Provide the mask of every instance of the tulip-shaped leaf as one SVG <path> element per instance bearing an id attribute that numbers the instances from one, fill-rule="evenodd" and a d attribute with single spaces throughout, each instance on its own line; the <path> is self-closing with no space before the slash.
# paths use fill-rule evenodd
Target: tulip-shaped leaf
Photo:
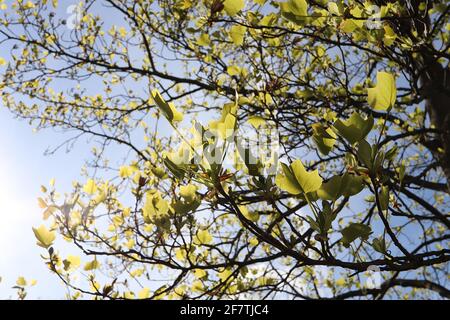
<path id="1" fill-rule="evenodd" d="M 37 245 L 38 245 L 44 248 L 48 248 L 52 245 L 54 240 L 55 240 L 55 232 L 53 231 L 48 230 L 44 225 L 42 225 L 38 228 L 32 228 L 33 231 L 37 240 Z"/>
<path id="2" fill-rule="evenodd" d="M 317 191 L 321 187 L 322 183 L 322 179 L 319 175 L 317 170 L 311 171 L 313 172 L 308 172 L 304 167 L 301 160 L 296 160 L 289 166 L 282 163 L 282 173 L 276 176 L 276 182 L 277 186 L 286 191 L 292 194 L 307 193 Z"/>
<path id="3" fill-rule="evenodd" d="M 373 117 L 369 116 L 366 120 L 357 112 L 354 112 L 348 120 L 343 121 L 339 119 L 335 121 L 334 125 L 333 125 L 339 134 L 341 136 L 347 140 L 351 145 L 365 138 L 372 128 L 374 123 Z"/>
<path id="4" fill-rule="evenodd" d="M 173 103 L 168 103 L 164 100 L 159 92 L 155 89 L 156 90 L 152 90 L 152 97 L 157 106 L 158 106 L 168 120 L 168 121 L 172 123 L 176 121 L 182 121 L 183 119 L 183 115 L 175 109 Z"/>
<path id="5" fill-rule="evenodd" d="M 392 108 L 395 103 L 396 99 L 396 85 L 394 76 L 392 74 L 385 72 L 377 72 L 377 85 L 373 88 L 368 88 L 368 101 L 370 106 L 376 110 L 386 110 Z"/>

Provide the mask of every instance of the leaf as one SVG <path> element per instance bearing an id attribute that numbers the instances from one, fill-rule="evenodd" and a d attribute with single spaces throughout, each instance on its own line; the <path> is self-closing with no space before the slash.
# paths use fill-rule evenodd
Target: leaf
<path id="1" fill-rule="evenodd" d="M 338 176 L 333 176 L 331 179 L 326 182 L 322 184 L 321 188 L 317 191 L 317 195 L 322 199 L 325 200 L 329 200 L 333 201 L 337 199 L 341 194 L 341 189 L 342 177 L 337 175 Z"/>
<path id="2" fill-rule="evenodd" d="M 254 211 L 249 211 L 247 207 L 243 206 L 240 206 L 239 208 L 241 212 L 244 216 L 244 217 L 253 222 L 258 222 L 259 218 L 260 217 L 258 213 Z"/>
<path id="3" fill-rule="evenodd" d="M 319 150 L 323 155 L 328 155 L 328 154 L 332 149 L 336 141 L 336 135 L 332 130 L 331 128 L 325 128 L 323 125 L 319 124 L 313 124 L 312 127 L 314 132 L 313 135 L 313 139 Z"/>
<path id="4" fill-rule="evenodd" d="M 138 295 L 138 299 L 146 299 L 150 297 L 150 292 L 149 288 L 143 288 L 143 289 L 139 291 Z"/>
<path id="5" fill-rule="evenodd" d="M 53 243 L 56 237 L 56 233 L 54 231 L 50 231 L 43 225 L 42 225 L 38 228 L 32 228 L 33 231 L 37 240 L 38 240 L 36 244 L 44 248 L 49 248 Z"/>
<path id="6" fill-rule="evenodd" d="M 16 285 L 19 286 L 23 287 L 27 285 L 27 283 L 26 279 L 22 276 L 20 276 L 16 281 Z"/>
<path id="7" fill-rule="evenodd" d="M 339 16 L 341 15 L 339 7 L 337 3 L 333 2 L 328 2 L 327 8 L 328 8 L 329 13 L 331 13 L 333 15 Z"/>
<path id="8" fill-rule="evenodd" d="M 183 178 L 185 174 L 185 170 L 180 166 L 179 166 L 173 162 L 167 157 L 165 157 L 163 161 L 165 165 L 169 170 L 176 178 L 181 179 Z"/>
<path id="9" fill-rule="evenodd" d="M 223 3 L 225 11 L 226 11 L 228 15 L 233 16 L 243 9 L 245 6 L 245 0 L 225 0 Z"/>
<path id="10" fill-rule="evenodd" d="M 201 34 L 199 38 L 198 37 L 196 43 L 200 46 L 209 46 L 211 42 L 208 34 L 204 33 L 205 34 Z"/>
<path id="11" fill-rule="evenodd" d="M 382 186 L 379 194 L 379 198 L 380 206 L 382 210 L 387 210 L 389 206 L 389 188 L 386 186 Z"/>
<path id="12" fill-rule="evenodd" d="M 180 186 L 180 196 L 184 198 L 186 200 L 190 202 L 191 201 L 196 197 L 196 192 L 198 188 L 194 185 L 190 184 L 186 186 Z"/>
<path id="13" fill-rule="evenodd" d="M 341 194 L 345 197 L 349 197 L 357 194 L 363 190 L 364 188 L 364 181 L 363 177 L 352 174 L 347 173 L 343 175 L 341 185 Z"/>
<path id="14" fill-rule="evenodd" d="M 342 22 L 339 27 L 340 29 L 346 33 L 353 33 L 358 27 L 359 29 L 358 23 L 357 25 L 356 20 L 352 19 L 347 19 L 343 21 Z"/>
<path id="15" fill-rule="evenodd" d="M 333 201 L 337 200 L 340 196 L 349 197 L 358 194 L 364 187 L 363 178 L 352 174 L 345 173 L 344 175 L 340 176 L 334 176 L 329 180 L 327 182 L 323 183 L 321 187 L 317 192 L 318 197 L 324 200 L 328 200 Z"/>
<path id="16" fill-rule="evenodd" d="M 297 181 L 291 169 L 287 164 L 281 163 L 282 171 L 282 173 L 277 175 L 275 181 L 276 185 L 281 189 L 288 192 L 288 193 L 296 195 L 302 193 L 302 191 L 301 187 Z"/>
<path id="17" fill-rule="evenodd" d="M 376 110 L 380 110 L 384 111 L 389 109 L 393 107 L 395 103 L 396 99 L 396 84 L 394 76 L 392 74 L 385 72 L 377 72 L 377 85 L 373 88 L 368 88 L 368 102 L 370 106 Z"/>
<path id="18" fill-rule="evenodd" d="M 266 121 L 263 117 L 259 116 L 252 116 L 247 120 L 247 124 L 248 123 L 254 127 L 256 129 L 257 129 L 261 126 L 263 126 L 266 122 Z"/>
<path id="19" fill-rule="evenodd" d="M 291 165 L 291 166 L 296 178 L 304 193 L 307 193 L 317 191 L 321 187 L 322 183 L 322 178 L 320 177 L 317 169 L 311 172 L 307 172 L 302 163 L 301 160 L 295 160 Z"/>
<path id="20" fill-rule="evenodd" d="M 201 200 L 197 197 L 190 201 L 183 201 L 179 200 L 172 203 L 172 206 L 175 212 L 180 215 L 183 215 L 187 213 L 195 210 L 200 206 L 201 202 Z"/>
<path id="21" fill-rule="evenodd" d="M 94 180 L 92 179 L 88 179 L 88 180 L 84 186 L 83 187 L 83 191 L 90 195 L 92 195 L 96 192 L 98 188 Z"/>
<path id="22" fill-rule="evenodd" d="M 319 175 L 317 169 L 311 172 L 307 172 L 302 163 L 301 160 L 296 160 L 289 166 L 281 162 L 282 169 L 282 173 L 276 176 L 276 182 L 277 186 L 286 191 L 292 194 L 296 194 L 313 192 L 318 190 L 322 184 L 322 179 Z"/>
<path id="23" fill-rule="evenodd" d="M 351 243 L 355 240 L 359 238 L 363 240 L 367 240 L 369 236 L 372 232 L 370 226 L 360 223 L 350 223 L 349 226 L 348 226 L 341 231 L 342 235 L 341 241 L 345 247 L 349 247 Z"/>
<path id="24" fill-rule="evenodd" d="M 333 127 L 337 130 L 338 134 L 347 140 L 351 145 L 365 138 L 373 127 L 374 121 L 372 116 L 370 116 L 366 119 L 362 118 L 360 114 L 355 111 L 348 120 L 343 121 L 339 119 L 334 122 Z"/>
<path id="25" fill-rule="evenodd" d="M 228 66 L 227 69 L 227 73 L 231 76 L 239 75 L 241 71 L 241 70 L 238 66 L 232 65 L 233 66 Z"/>
<path id="26" fill-rule="evenodd" d="M 196 235 L 196 237 L 197 239 L 200 244 L 207 244 L 211 243 L 212 239 L 212 237 L 208 230 L 203 230 L 199 229 Z"/>
<path id="27" fill-rule="evenodd" d="M 224 140 L 228 139 L 231 135 L 232 136 L 235 131 L 236 127 L 236 116 L 232 114 L 227 114 L 224 120 L 224 121 L 218 123 L 217 126 L 217 130 L 219 134 L 220 137 Z"/>
<path id="28" fill-rule="evenodd" d="M 100 267 L 100 263 L 95 259 L 85 264 L 84 268 L 82 268 L 86 271 L 89 271 L 97 269 Z"/>
<path id="29" fill-rule="evenodd" d="M 362 140 L 358 142 L 358 147 L 357 152 L 358 158 L 368 169 L 372 168 L 372 148 L 370 144 L 365 140 Z"/>
<path id="30" fill-rule="evenodd" d="M 288 0 L 290 1 L 280 3 L 280 7 L 282 12 L 282 16 L 291 21 L 297 24 L 301 24 L 304 23 L 308 14 L 307 12 L 308 8 L 308 3 L 304 0 Z"/>
<path id="31" fill-rule="evenodd" d="M 386 245 L 384 237 L 380 236 L 382 237 L 376 238 L 374 239 L 372 243 L 372 246 L 374 250 L 383 254 L 386 253 Z"/>
<path id="32" fill-rule="evenodd" d="M 235 45 L 239 46 L 243 44 L 245 35 L 247 28 L 247 27 L 239 25 L 235 25 L 231 27 L 230 30 L 229 34 L 231 39 Z"/>
<path id="33" fill-rule="evenodd" d="M 173 103 L 167 103 L 162 97 L 158 90 L 154 89 L 151 93 L 152 97 L 156 104 L 160 109 L 163 113 L 170 123 L 172 123 L 176 121 L 182 121 L 183 119 L 183 115 L 175 109 Z"/>

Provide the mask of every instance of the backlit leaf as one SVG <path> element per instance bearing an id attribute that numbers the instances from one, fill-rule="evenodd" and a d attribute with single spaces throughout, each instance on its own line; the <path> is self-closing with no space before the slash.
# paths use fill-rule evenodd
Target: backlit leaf
<path id="1" fill-rule="evenodd" d="M 341 231 L 342 235 L 341 241 L 345 247 L 349 247 L 351 243 L 355 240 L 359 238 L 363 240 L 367 240 L 369 236 L 372 232 L 370 226 L 360 223 L 350 223 L 349 226 L 348 226 Z"/>
<path id="2" fill-rule="evenodd" d="M 391 108 L 394 106 L 396 99 L 396 85 L 394 76 L 392 74 L 385 72 L 377 72 L 377 85 L 373 88 L 368 88 L 368 101 L 370 106 L 376 110 L 386 110 Z"/>
<path id="3" fill-rule="evenodd" d="M 44 248 L 47 248 L 51 246 L 56 237 L 56 233 L 53 231 L 48 230 L 44 225 L 42 225 L 38 228 L 32 228 L 33 231 L 37 240 L 38 240 L 36 244 Z"/>

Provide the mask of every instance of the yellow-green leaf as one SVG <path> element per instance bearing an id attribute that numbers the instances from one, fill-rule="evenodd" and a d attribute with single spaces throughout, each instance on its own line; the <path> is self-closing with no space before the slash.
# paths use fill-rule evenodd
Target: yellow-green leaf
<path id="1" fill-rule="evenodd" d="M 258 129 L 258 128 L 266 123 L 266 120 L 260 116 L 252 116 L 246 121 L 256 129 Z"/>
<path id="2" fill-rule="evenodd" d="M 160 109 L 168 120 L 169 122 L 182 121 L 183 119 L 183 115 L 175 109 L 175 107 L 172 103 L 168 103 L 163 99 L 161 95 L 157 89 L 153 89 L 151 93 L 152 97 L 156 104 Z"/>
<path id="3" fill-rule="evenodd" d="M 235 25 L 231 27 L 229 34 L 231 39 L 235 45 L 242 45 L 247 28 L 244 26 L 239 25 Z"/>
<path id="4" fill-rule="evenodd" d="M 198 230 L 196 237 L 199 243 L 202 244 L 207 244 L 211 243 L 212 239 L 212 237 L 208 230 Z"/>
<path id="5" fill-rule="evenodd" d="M 38 240 L 36 244 L 44 248 L 47 248 L 51 246 L 56 237 L 56 233 L 53 231 L 48 230 L 44 225 L 42 225 L 38 228 L 32 228 L 33 231 L 37 240 Z"/>
<path id="6" fill-rule="evenodd" d="M 317 191 L 321 187 L 322 183 L 322 178 L 320 177 L 317 169 L 311 172 L 306 171 L 303 165 L 301 160 L 295 160 L 291 165 L 294 174 L 296 178 L 304 193 L 307 193 Z"/>
<path id="7" fill-rule="evenodd" d="M 397 94 L 396 91 L 396 85 L 394 76 L 392 74 L 385 72 L 377 72 L 377 85 L 373 88 L 368 88 L 368 101 L 370 106 L 376 110 L 385 110 L 389 109 L 393 107 L 395 103 Z"/>
<path id="8" fill-rule="evenodd" d="M 100 263 L 95 259 L 85 264 L 84 269 L 85 271 L 89 271 L 94 270 L 100 267 Z"/>
<path id="9" fill-rule="evenodd" d="M 228 67 L 227 68 L 227 73 L 232 76 L 240 74 L 241 70 L 238 66 L 233 65 Z"/>
<path id="10" fill-rule="evenodd" d="M 197 38 L 197 44 L 201 46 L 209 46 L 211 42 L 210 39 L 209 35 L 207 34 L 201 34 L 199 38 Z"/>
<path id="11" fill-rule="evenodd" d="M 365 120 L 359 113 L 355 111 L 348 120 L 344 120 L 337 119 L 333 125 L 337 132 L 351 144 L 353 144 L 365 138 L 372 128 L 374 123 L 373 117 L 371 115 Z"/>
<path id="12" fill-rule="evenodd" d="M 278 187 L 283 190 L 289 193 L 294 195 L 302 193 L 302 190 L 296 179 L 294 174 L 289 166 L 281 162 L 282 172 L 276 176 L 275 182 Z"/>
<path id="13" fill-rule="evenodd" d="M 138 295 L 138 299 L 146 299 L 150 297 L 150 292 L 149 288 L 143 288 L 143 289 L 139 291 Z"/>
<path id="14" fill-rule="evenodd" d="M 321 187 L 322 183 L 322 179 L 319 175 L 317 169 L 311 172 L 306 171 L 301 161 L 302 160 L 295 160 L 290 167 L 285 164 L 281 164 L 283 172 L 276 177 L 276 182 L 277 186 L 286 191 L 292 194 L 307 193 L 317 191 Z"/>
<path id="15" fill-rule="evenodd" d="M 94 194 L 97 190 L 98 188 L 94 180 L 92 179 L 88 179 L 88 180 L 84 186 L 83 189 L 83 191 L 90 195 Z"/>
<path id="16" fill-rule="evenodd" d="M 226 11 L 228 15 L 233 16 L 243 9 L 245 6 L 245 0 L 225 0 L 223 3 L 225 11 Z"/>
<path id="17" fill-rule="evenodd" d="M 26 280 L 23 276 L 19 276 L 16 282 L 17 287 L 18 286 L 22 286 L 23 287 L 27 285 L 27 281 Z"/>

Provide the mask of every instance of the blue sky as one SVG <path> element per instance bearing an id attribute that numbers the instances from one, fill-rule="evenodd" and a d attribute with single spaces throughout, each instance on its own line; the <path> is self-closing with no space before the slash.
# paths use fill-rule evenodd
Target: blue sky
<path id="1" fill-rule="evenodd" d="M 47 185 L 52 178 L 56 178 L 56 185 L 62 190 L 71 190 L 71 182 L 79 178 L 80 169 L 89 153 L 89 145 L 81 143 L 77 144 L 71 152 L 67 153 L 62 150 L 51 156 L 45 156 L 44 152 L 48 147 L 55 146 L 66 138 L 64 134 L 55 132 L 51 129 L 34 133 L 28 123 L 14 119 L 11 113 L 5 108 L 0 108 L 0 250 L 1 254 L 0 263 L 0 275 L 3 279 L 0 285 L 0 299 L 14 296 L 15 290 L 11 289 L 18 276 L 23 276 L 27 279 L 37 279 L 37 284 L 29 290 L 29 298 L 63 298 L 65 291 L 59 280 L 46 267 L 39 255 L 44 253 L 37 245 L 31 228 L 42 223 L 42 210 L 38 205 L 37 199 L 40 195 L 40 184 Z"/>

